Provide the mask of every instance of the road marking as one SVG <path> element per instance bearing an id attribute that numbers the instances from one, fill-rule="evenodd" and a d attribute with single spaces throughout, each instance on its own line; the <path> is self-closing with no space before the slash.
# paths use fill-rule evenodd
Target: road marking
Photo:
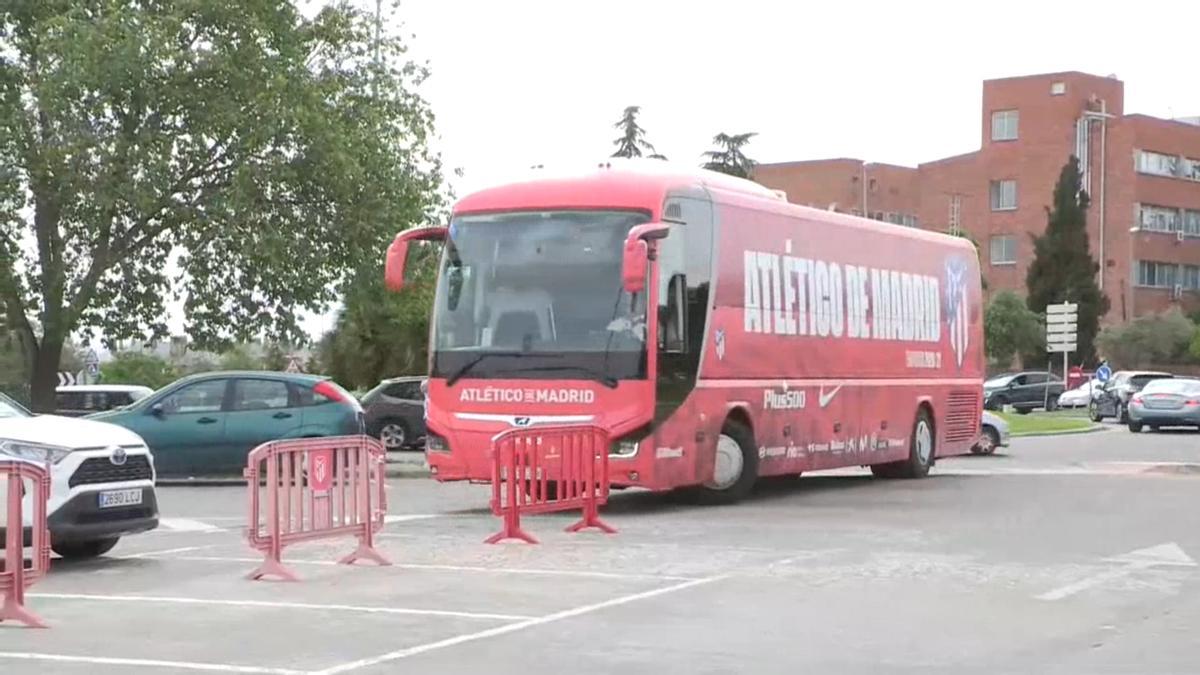
<path id="1" fill-rule="evenodd" d="M 619 580 L 624 579 L 641 579 L 665 581 L 692 581 L 698 578 L 693 576 L 665 575 L 637 573 L 604 572 L 585 570 L 574 570 L 450 565 L 436 564 L 394 563 L 390 567 L 399 569 L 493 573 L 511 575 L 530 575 L 575 577 Z M 165 560 L 204 562 L 261 563 L 263 559 L 254 557 L 188 556 L 164 555 Z M 288 559 L 287 564 L 319 566 L 342 566 L 335 561 L 327 560 L 314 560 Z"/>
<path id="2" fill-rule="evenodd" d="M 392 515 L 390 514 L 385 516 L 385 523 L 387 524 L 411 521 L 416 520 L 423 520 L 441 517 L 445 514 L 402 514 Z"/>
<path id="3" fill-rule="evenodd" d="M 224 529 L 203 521 L 184 518 L 161 518 L 159 522 L 160 528 L 176 532 L 211 533 L 224 531 Z"/>
<path id="4" fill-rule="evenodd" d="M 155 550 L 124 555 L 114 556 L 108 556 L 112 559 L 116 559 L 120 560 L 150 558 L 167 555 L 208 549 L 212 548 L 216 545 L 203 545 L 201 546 L 192 546 L 161 550 Z"/>
<path id="5" fill-rule="evenodd" d="M 27 597 L 45 599 L 75 600 L 110 602 L 133 602 L 266 608 L 319 610 L 361 613 L 440 616 L 457 618 L 506 621 L 523 620 L 534 618 L 525 615 L 388 607 L 262 601 L 246 600 L 225 600 L 201 598 L 127 595 L 107 595 L 52 593 L 29 593 Z"/>
<path id="6" fill-rule="evenodd" d="M 1104 561 L 1122 563 L 1126 566 L 1105 571 L 1038 595 L 1036 599 L 1048 601 L 1056 601 L 1094 587 L 1132 574 L 1138 571 L 1158 566 L 1177 566 L 1194 567 L 1198 564 L 1174 542 L 1136 550 L 1122 555 L 1104 559 Z"/>
<path id="7" fill-rule="evenodd" d="M 390 662 L 432 651 L 515 632 L 602 610 L 719 581 L 729 577 L 729 574 L 692 580 L 664 587 L 583 606 L 486 630 L 405 648 L 377 656 L 340 665 L 313 673 L 313 675 L 333 675 Z"/>
<path id="8" fill-rule="evenodd" d="M 304 671 L 300 671 L 287 669 L 212 663 L 184 662 L 161 660 L 100 657 L 92 656 L 75 656 L 26 652 L 0 652 L 0 659 L 9 659 L 35 661 L 46 661 L 72 663 L 82 663 L 94 665 L 133 666 L 167 669 L 260 674 L 273 675 L 303 675 Z"/>

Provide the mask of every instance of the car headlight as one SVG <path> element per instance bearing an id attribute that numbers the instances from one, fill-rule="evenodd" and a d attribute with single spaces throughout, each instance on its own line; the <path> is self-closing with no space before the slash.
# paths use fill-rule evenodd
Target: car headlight
<path id="1" fill-rule="evenodd" d="M 63 447 L 10 440 L 2 440 L 0 444 L 0 455 L 5 455 L 16 458 L 39 463 L 57 464 L 69 455 L 71 450 Z"/>

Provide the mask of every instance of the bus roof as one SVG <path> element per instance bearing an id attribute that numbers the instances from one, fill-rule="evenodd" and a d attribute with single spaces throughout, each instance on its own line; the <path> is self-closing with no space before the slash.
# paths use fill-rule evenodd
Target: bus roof
<path id="1" fill-rule="evenodd" d="M 456 202 L 454 213 L 565 208 L 611 208 L 615 205 L 652 210 L 660 208 L 667 192 L 690 187 L 713 187 L 722 191 L 778 201 L 783 199 L 778 193 L 752 181 L 694 167 L 660 160 L 612 158 L 581 170 L 554 170 L 536 169 L 529 179 L 485 189 L 467 196 Z"/>

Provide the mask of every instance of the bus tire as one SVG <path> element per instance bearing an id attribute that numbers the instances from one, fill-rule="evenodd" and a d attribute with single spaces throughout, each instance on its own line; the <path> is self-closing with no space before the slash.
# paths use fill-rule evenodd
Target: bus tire
<path id="1" fill-rule="evenodd" d="M 736 502 L 750 495 L 758 478 L 759 459 L 752 432 L 745 425 L 733 420 L 727 420 L 718 437 L 713 479 L 699 488 L 698 495 L 699 502 L 709 504 L 727 504 Z"/>
<path id="2" fill-rule="evenodd" d="M 936 435 L 932 420 L 926 408 L 921 406 L 917 412 L 910 441 L 908 458 L 900 461 L 871 465 L 872 474 L 882 478 L 922 478 L 927 476 L 933 464 L 936 451 Z"/>

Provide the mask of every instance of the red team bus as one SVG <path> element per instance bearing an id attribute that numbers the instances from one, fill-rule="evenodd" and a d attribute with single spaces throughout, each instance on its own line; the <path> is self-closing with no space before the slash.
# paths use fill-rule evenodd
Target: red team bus
<path id="1" fill-rule="evenodd" d="M 449 225 L 401 232 L 387 251 L 388 287 L 401 290 L 409 243 L 420 240 L 444 240 L 432 318 L 427 408 L 427 459 L 438 481 L 490 481 L 491 438 L 506 429 L 579 423 L 601 426 L 611 434 L 610 473 L 613 485 L 661 490 L 694 485 L 713 501 L 732 501 L 749 494 L 757 478 L 863 464 L 882 477 L 923 477 L 938 457 L 967 452 L 979 432 L 982 389 L 982 298 L 976 250 L 966 239 L 796 205 L 752 181 L 652 161 L 605 165 L 585 174 L 533 180 L 480 191 L 456 203 Z"/>

